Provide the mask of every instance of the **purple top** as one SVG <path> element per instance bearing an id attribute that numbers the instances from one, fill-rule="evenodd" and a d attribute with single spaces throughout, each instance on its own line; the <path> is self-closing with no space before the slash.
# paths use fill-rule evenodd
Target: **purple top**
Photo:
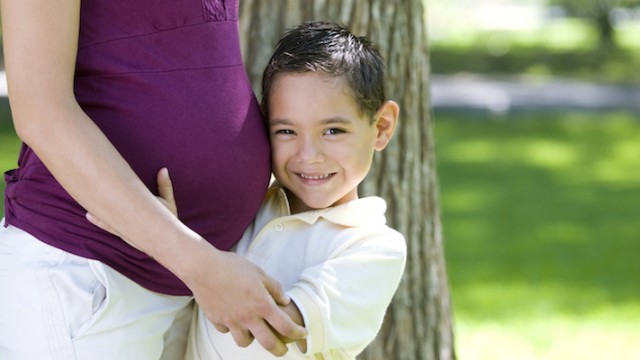
<path id="1" fill-rule="evenodd" d="M 75 79 L 75 93 L 82 108 L 102 130 L 150 190 L 157 194 L 156 173 L 164 165 L 170 170 L 181 221 L 220 249 L 227 250 L 239 240 L 258 209 L 268 186 L 270 171 L 268 138 L 257 103 L 242 63 L 237 24 L 238 0 L 83 0 L 81 4 L 80 36 Z M 19 168 L 5 174 L 7 184 L 5 200 L 6 222 L 31 233 L 42 241 L 74 254 L 104 262 L 148 289 L 169 294 L 185 295 L 191 293 L 182 282 L 152 259 L 85 220 L 85 210 L 64 191 L 30 148 L 24 144 L 18 160 Z"/>

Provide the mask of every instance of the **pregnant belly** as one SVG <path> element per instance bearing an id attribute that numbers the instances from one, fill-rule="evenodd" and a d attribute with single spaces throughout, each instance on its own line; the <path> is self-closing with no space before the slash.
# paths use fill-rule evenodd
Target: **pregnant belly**
<path id="1" fill-rule="evenodd" d="M 182 73 L 140 80 L 148 75 L 136 75 L 137 81 L 124 82 L 120 79 L 102 78 L 87 82 L 83 85 L 100 88 L 85 99 L 83 108 L 94 120 L 151 191 L 157 194 L 156 175 L 160 168 L 168 167 L 173 184 L 180 218 L 191 227 L 213 242 L 224 236 L 224 244 L 240 236 L 257 211 L 268 185 L 270 171 L 268 139 L 257 103 L 250 87 L 246 81 L 239 81 L 239 69 L 228 69 L 223 73 L 217 72 L 214 80 L 210 71 L 202 70 L 196 77 Z"/>

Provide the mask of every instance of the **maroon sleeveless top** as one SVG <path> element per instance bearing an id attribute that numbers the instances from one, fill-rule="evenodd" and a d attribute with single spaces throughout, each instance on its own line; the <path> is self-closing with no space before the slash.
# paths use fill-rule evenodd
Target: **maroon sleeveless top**
<path id="1" fill-rule="evenodd" d="M 268 138 L 255 97 L 242 64 L 237 25 L 238 0 L 82 0 L 78 56 L 75 77 L 75 94 L 82 108 L 106 135 L 151 191 L 157 194 L 156 175 L 161 166 L 170 171 L 181 220 L 219 249 L 228 250 L 239 239 L 259 208 L 269 183 L 270 170 Z M 44 242 L 79 256 L 102 261 L 147 288 L 162 293 L 185 295 L 191 293 L 183 283 L 154 260 L 86 221 L 85 212 L 61 187 L 30 148 L 23 144 L 16 169 L 6 173 L 5 221 L 30 233 Z"/>

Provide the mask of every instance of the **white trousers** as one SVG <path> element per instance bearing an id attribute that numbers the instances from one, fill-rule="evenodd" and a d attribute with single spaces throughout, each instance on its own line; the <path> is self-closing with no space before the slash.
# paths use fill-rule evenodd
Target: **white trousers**
<path id="1" fill-rule="evenodd" d="M 192 297 L 166 295 L 149 291 L 102 263 L 73 255 L 45 244 L 20 229 L 10 226 L 5 229 L 3 218 L 0 222 L 0 360 L 69 360 L 73 359 L 110 360 L 183 359 L 193 309 Z"/>

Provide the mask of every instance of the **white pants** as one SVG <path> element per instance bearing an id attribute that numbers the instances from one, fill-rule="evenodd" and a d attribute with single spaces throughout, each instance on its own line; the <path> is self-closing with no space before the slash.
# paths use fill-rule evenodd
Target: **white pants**
<path id="1" fill-rule="evenodd" d="M 75 359 L 108 360 L 183 359 L 192 312 L 193 302 L 191 297 L 164 295 L 147 290 L 104 264 L 76 256 L 43 243 L 24 231 L 11 226 L 4 228 L 4 218 L 0 223 L 0 360 L 26 359 L 66 360 Z"/>

